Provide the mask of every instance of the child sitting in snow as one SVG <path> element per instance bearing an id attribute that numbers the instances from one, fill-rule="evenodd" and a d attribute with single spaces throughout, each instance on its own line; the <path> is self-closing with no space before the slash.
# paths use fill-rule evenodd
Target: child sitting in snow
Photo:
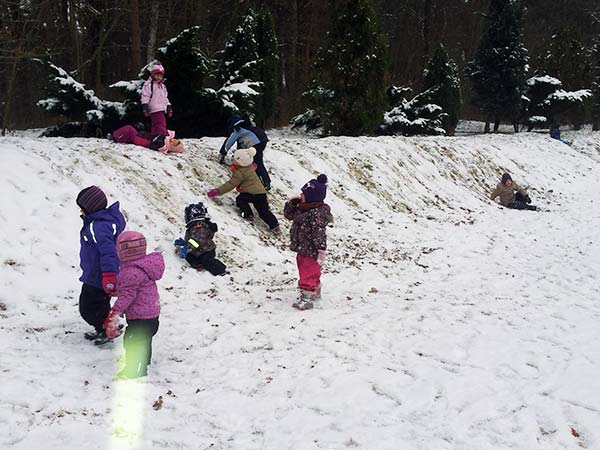
<path id="1" fill-rule="evenodd" d="M 250 204 L 253 204 L 262 220 L 267 224 L 272 232 L 276 233 L 280 233 L 280 227 L 277 219 L 270 210 L 267 197 L 266 190 L 257 175 L 253 163 L 253 158 L 256 153 L 256 149 L 252 148 L 246 149 L 240 149 L 235 152 L 233 158 L 234 164 L 230 167 L 233 173 L 229 181 L 220 186 L 209 191 L 208 196 L 212 198 L 223 194 L 237 188 L 240 193 L 236 199 L 236 204 L 239 208 L 244 219 L 250 222 L 254 221 L 254 215 Z"/>
<path id="2" fill-rule="evenodd" d="M 216 245 L 213 239 L 214 235 L 218 230 L 217 224 L 211 221 L 206 208 L 201 201 L 200 203 L 188 205 L 185 209 L 185 213 L 186 228 L 185 239 L 179 239 L 175 241 L 175 245 L 179 248 L 179 254 L 194 268 L 198 270 L 207 270 L 213 275 L 223 276 L 228 273 L 224 264 L 220 260 L 216 259 Z"/>
<path id="3" fill-rule="evenodd" d="M 107 208 L 107 198 L 104 192 L 96 186 L 89 186 L 81 191 L 77 197 L 76 202 L 80 209 L 83 223 L 80 233 L 80 265 L 83 272 L 79 280 L 83 283 L 79 301 L 79 311 L 82 318 L 90 325 L 94 327 L 94 331 L 85 332 L 84 337 L 98 345 L 104 344 L 110 340 L 106 335 L 103 328 L 103 323 L 110 312 L 110 297 L 116 293 L 117 283 L 116 275 L 119 271 L 119 262 L 117 254 L 116 241 L 118 236 L 124 229 L 126 225 L 125 219 L 119 209 L 119 203 L 116 202 Z"/>
<path id="4" fill-rule="evenodd" d="M 508 208 L 522 210 L 524 209 L 536 211 L 538 207 L 531 205 L 530 206 L 531 200 L 525 189 L 522 188 L 516 184 L 508 173 L 504 173 L 502 176 L 501 181 L 492 192 L 490 196 L 493 201 L 496 197 L 500 197 L 500 204 Z"/>
<path id="5" fill-rule="evenodd" d="M 169 99 L 164 77 L 165 69 L 159 61 L 156 61 L 150 70 L 150 76 L 144 83 L 141 92 L 141 100 L 143 115 L 151 118 L 151 134 L 168 136 L 165 112 L 170 119 L 173 113 Z"/>
<path id="6" fill-rule="evenodd" d="M 109 140 L 112 140 L 118 143 L 128 144 L 132 144 L 159 151 L 162 153 L 182 153 L 184 150 L 183 142 L 175 137 L 175 132 L 171 130 L 167 130 L 167 135 L 158 134 L 154 135 L 150 133 L 136 130 L 132 125 L 126 125 L 111 133 L 107 136 Z"/>
<path id="7" fill-rule="evenodd" d="M 165 268 L 163 256 L 157 252 L 146 254 L 147 243 L 145 237 L 141 233 L 133 231 L 126 231 L 120 235 L 117 241 L 117 252 L 122 265 L 117 279 L 118 285 L 118 298 L 103 325 L 108 337 L 115 337 L 118 333 L 118 326 L 119 316 L 125 315 L 127 322 L 123 343 L 125 350 L 125 367 L 117 374 L 118 378 L 126 379 L 147 376 L 147 367 L 151 363 L 152 349 L 152 338 L 158 332 L 160 308 L 159 295 L 156 281 L 162 278 Z"/>
<path id="8" fill-rule="evenodd" d="M 324 203 L 327 185 L 327 175 L 321 174 L 316 179 L 312 179 L 302 187 L 302 193 L 299 198 L 293 198 L 286 202 L 284 209 L 284 216 L 293 222 L 290 232 L 291 244 L 291 250 L 297 252 L 297 263 L 299 275 L 298 287 L 299 291 L 299 297 L 297 302 L 292 305 L 295 309 L 304 310 L 313 308 L 313 301 L 321 299 L 321 285 L 320 280 L 322 264 L 326 256 L 326 225 L 334 220 L 329 206 Z"/>

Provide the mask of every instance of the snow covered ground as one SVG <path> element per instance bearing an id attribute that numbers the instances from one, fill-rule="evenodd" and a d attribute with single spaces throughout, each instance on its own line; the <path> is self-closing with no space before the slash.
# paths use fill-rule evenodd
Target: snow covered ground
<path id="1" fill-rule="evenodd" d="M 270 235 L 263 224 L 247 225 L 236 216 L 233 193 L 211 202 L 204 193 L 227 178 L 227 169 L 214 161 L 222 139 L 188 140 L 186 154 L 171 156 L 95 139 L 47 139 L 24 136 L 0 138 L 0 224 L 0 449 L 216 449 L 220 450 L 351 449 L 379 450 L 600 449 L 600 256 L 600 132 L 563 133 L 575 142 L 572 148 L 541 134 L 463 136 L 452 138 L 312 138 L 278 133 L 267 149 L 266 160 L 275 184 L 270 200 L 286 229 L 281 238 Z M 112 200 L 119 200 L 130 229 L 145 232 L 150 246 L 165 251 L 166 277 L 159 283 L 163 307 L 150 375 L 146 381 L 114 381 L 121 342 L 98 349 L 81 338 L 87 326 L 78 315 L 78 235 L 81 221 L 74 200 L 78 190 L 92 184 L 100 185 Z M 289 225 L 281 215 L 283 202 L 320 171 L 330 176 L 328 199 L 336 220 L 328 232 L 330 249 L 323 279 L 323 301 L 319 309 L 301 313 L 290 308 L 295 296 L 296 271 L 294 254 L 287 250 Z M 204 200 L 221 231 L 217 234 L 218 254 L 231 270 L 231 277 L 215 278 L 186 267 L 172 252 L 172 241 L 183 233 L 183 210 L 186 204 Z M 506 169 L 518 183 L 529 185 L 532 198 L 545 211 L 537 213 L 505 210 L 487 199 L 487 193 Z"/>

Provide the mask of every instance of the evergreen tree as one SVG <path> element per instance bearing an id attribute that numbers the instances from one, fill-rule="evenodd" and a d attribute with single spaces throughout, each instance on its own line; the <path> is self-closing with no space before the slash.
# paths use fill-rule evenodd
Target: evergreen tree
<path id="1" fill-rule="evenodd" d="M 270 12 L 249 10 L 247 14 L 243 17 L 241 23 L 229 37 L 221 55 L 220 80 L 226 90 L 236 96 L 236 103 L 240 108 L 241 113 L 251 118 L 261 126 L 273 113 L 277 91 L 278 64 L 277 41 Z"/>
<path id="2" fill-rule="evenodd" d="M 517 119 L 521 108 L 522 94 L 528 68 L 528 52 L 522 42 L 522 18 L 523 8 L 520 0 L 491 0 L 488 13 L 485 18 L 484 29 L 481 40 L 473 61 L 469 63 L 465 69 L 465 74 L 472 82 L 474 91 L 473 102 L 482 112 L 486 118 L 486 131 L 489 131 L 489 122 L 494 121 L 494 131 L 498 130 L 501 118 L 508 118 L 518 131 Z"/>
<path id="3" fill-rule="evenodd" d="M 387 49 L 377 23 L 373 9 L 369 0 L 345 0 L 331 30 L 327 35 L 325 46 L 320 48 L 315 66 L 315 78 L 309 85 L 309 89 L 305 94 L 313 112 L 310 117 L 319 121 L 324 134 L 341 135 L 359 135 L 365 133 L 372 133 L 380 123 L 386 106 L 384 76 L 388 61 Z"/>
<path id="4" fill-rule="evenodd" d="M 592 112 L 593 128 L 594 131 L 600 131 L 600 38 L 595 43 L 593 47 L 594 71 L 594 80 L 593 84 L 594 100 L 593 108 Z"/>
<path id="5" fill-rule="evenodd" d="M 440 44 L 436 49 L 432 58 L 430 59 L 424 72 L 424 77 L 423 86 L 425 90 L 433 90 L 428 99 L 430 103 L 440 106 L 446 114 L 442 121 L 442 126 L 448 135 L 453 135 L 458 123 L 462 102 L 460 91 L 460 83 L 457 66 L 449 57 L 444 47 Z"/>

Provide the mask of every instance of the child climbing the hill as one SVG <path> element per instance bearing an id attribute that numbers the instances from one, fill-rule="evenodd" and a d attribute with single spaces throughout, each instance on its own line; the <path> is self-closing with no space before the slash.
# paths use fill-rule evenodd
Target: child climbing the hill
<path id="1" fill-rule="evenodd" d="M 207 209 L 202 202 L 195 204 L 191 204 L 186 207 L 184 212 L 187 229 L 185 235 L 185 239 L 179 239 L 174 243 L 180 247 L 185 246 L 185 259 L 192 267 L 198 270 L 207 270 L 213 275 L 223 276 L 228 273 L 224 264 L 220 260 L 216 259 L 216 245 L 213 239 L 214 235 L 218 230 L 218 226 L 210 220 Z"/>
<path id="2" fill-rule="evenodd" d="M 293 304 L 294 308 L 301 310 L 313 309 L 313 301 L 321 299 L 321 285 L 320 280 L 322 264 L 326 256 L 326 227 L 333 219 L 329 206 L 324 203 L 327 186 L 327 175 L 321 174 L 316 179 L 312 179 L 303 186 L 300 197 L 291 199 L 284 205 L 284 214 L 286 218 L 293 221 L 290 232 L 291 250 L 297 252 L 297 263 L 299 275 L 298 287 L 299 291 L 298 301 Z"/>
<path id="3" fill-rule="evenodd" d="M 119 258 L 121 262 L 121 270 L 117 279 L 119 287 L 118 292 L 118 298 L 103 324 L 109 338 L 116 336 L 118 332 L 119 315 L 125 315 L 127 323 L 123 341 L 125 352 L 125 367 L 117 374 L 118 378 L 125 379 L 142 377 L 147 375 L 147 367 L 151 363 L 152 349 L 152 338 L 157 333 L 159 326 L 160 302 L 156 281 L 162 278 L 165 268 L 163 256 L 157 252 L 146 254 L 147 243 L 143 234 L 133 231 L 126 231 L 120 235 L 117 241 L 117 249 Z"/>
<path id="4" fill-rule="evenodd" d="M 207 195 L 211 198 L 224 194 L 236 188 L 240 193 L 236 199 L 236 204 L 240 209 L 242 217 L 249 222 L 253 222 L 254 216 L 250 204 L 253 204 L 262 220 L 267 224 L 272 232 L 276 233 L 280 233 L 280 227 L 277 219 L 270 210 L 267 198 L 266 190 L 260 181 L 253 166 L 253 157 L 256 153 L 256 149 L 252 148 L 246 149 L 240 149 L 235 152 L 233 158 L 234 164 L 230 167 L 233 173 L 229 181 L 220 186 L 209 191 Z"/>
<path id="5" fill-rule="evenodd" d="M 116 202 L 107 208 L 107 198 L 104 192 L 96 186 L 89 186 L 81 191 L 77 197 L 76 202 L 80 209 L 83 225 L 80 234 L 80 265 L 83 272 L 79 280 L 83 283 L 79 301 L 79 311 L 82 318 L 90 325 L 94 327 L 94 331 L 87 332 L 83 335 L 88 340 L 92 340 L 95 344 L 100 345 L 109 341 L 103 329 L 103 323 L 110 312 L 110 297 L 116 293 L 117 287 L 117 281 L 116 277 L 119 270 L 119 263 L 116 246 L 116 240 L 126 225 L 125 219 L 119 209 L 119 203 Z"/>
<path id="6" fill-rule="evenodd" d="M 490 196 L 493 201 L 496 197 L 500 197 L 500 202 L 502 206 L 513 209 L 524 210 L 524 209 L 533 211 L 537 210 L 537 206 L 530 205 L 531 200 L 526 190 L 516 184 L 508 173 L 504 173 L 502 176 L 501 181 L 492 192 Z"/>
<path id="7" fill-rule="evenodd" d="M 144 83 L 141 92 L 141 101 L 143 114 L 151 119 L 151 135 L 168 135 L 165 113 L 170 119 L 173 114 L 172 106 L 168 98 L 168 93 L 164 78 L 165 70 L 160 61 L 156 61 L 150 70 L 150 76 Z"/>
<path id="8" fill-rule="evenodd" d="M 264 165 L 263 156 L 264 151 L 269 140 L 264 130 L 254 126 L 249 122 L 243 119 L 238 115 L 233 115 L 228 119 L 227 126 L 230 135 L 220 149 L 220 162 L 225 164 L 225 157 L 230 148 L 237 142 L 237 149 L 255 148 L 256 152 L 252 160 L 256 165 L 256 172 L 259 179 L 268 192 L 271 187 L 271 179 Z"/>

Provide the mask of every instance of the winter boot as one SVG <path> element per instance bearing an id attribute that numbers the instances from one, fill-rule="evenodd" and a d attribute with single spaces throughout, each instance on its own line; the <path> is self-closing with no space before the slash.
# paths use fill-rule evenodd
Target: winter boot
<path id="1" fill-rule="evenodd" d="M 101 346 L 111 342 L 122 334 L 122 330 L 123 326 L 118 327 L 118 333 L 115 337 L 110 338 L 106 335 L 104 331 L 101 333 L 99 335 L 93 342 L 95 346 Z"/>
<path id="2" fill-rule="evenodd" d="M 306 310 L 313 309 L 314 305 L 313 303 L 314 297 L 314 292 L 309 291 L 302 289 L 300 289 L 299 297 L 297 302 L 293 303 L 293 308 L 300 310 Z"/>

